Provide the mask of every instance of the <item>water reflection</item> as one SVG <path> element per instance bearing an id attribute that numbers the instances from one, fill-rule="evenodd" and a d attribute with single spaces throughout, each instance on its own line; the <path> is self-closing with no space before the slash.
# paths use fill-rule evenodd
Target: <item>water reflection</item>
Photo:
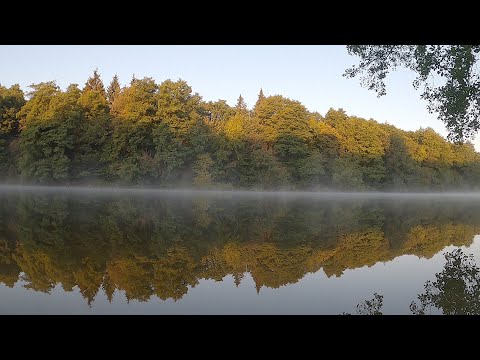
<path id="1" fill-rule="evenodd" d="M 345 271 L 388 261 L 407 253 L 428 259 L 449 245 L 470 245 L 480 226 L 480 203 L 435 200 L 399 201 L 358 199 L 351 201 L 291 199 L 191 196 L 159 196 L 117 195 L 101 196 L 93 194 L 74 195 L 49 193 L 0 194 L 0 282 L 11 288 L 17 283 L 36 292 L 50 293 L 58 284 L 67 293 L 77 288 L 90 306 L 102 290 L 111 301 L 116 290 L 122 290 L 128 300 L 148 301 L 155 296 L 162 300 L 180 300 L 203 279 L 223 280 L 228 274 L 232 276 L 237 287 L 247 275 L 253 279 L 257 291 L 296 283 L 306 275 L 322 269 L 328 277 L 341 277 Z M 416 307 L 420 312 L 426 306 L 443 304 L 440 295 L 430 291 Z M 446 283 L 443 293 L 453 284 Z M 474 296 L 465 289 L 464 296 Z"/>
<path id="2" fill-rule="evenodd" d="M 383 295 L 380 295 L 376 293 L 374 293 L 374 297 L 372 299 L 364 301 L 356 305 L 356 314 L 359 315 L 383 315 L 382 310 L 381 312 L 383 305 Z M 343 313 L 346 315 L 351 315 L 348 313 Z"/>
<path id="3" fill-rule="evenodd" d="M 428 280 L 424 286 L 424 292 L 417 295 L 419 303 L 412 301 L 409 307 L 412 315 L 420 315 L 431 314 L 432 309 L 440 310 L 445 315 L 480 315 L 480 269 L 476 264 L 473 255 L 469 254 L 465 254 L 462 250 L 458 248 L 444 254 L 446 262 L 441 272 L 435 274 L 436 280 L 434 281 Z M 369 300 L 365 300 L 356 306 L 356 315 L 382 315 L 383 300 L 383 296 L 375 293 L 373 298 Z M 342 313 L 346 315 L 351 315 L 348 313 Z"/>
<path id="4" fill-rule="evenodd" d="M 445 254 L 446 263 L 442 271 L 436 274 L 436 279 L 425 283 L 425 291 L 418 295 L 419 304 L 412 302 L 410 308 L 413 314 L 423 315 L 431 312 L 432 307 L 441 310 L 443 314 L 450 315 L 476 315 L 480 314 L 480 270 L 475 261 L 472 255 L 464 254 L 460 248 Z"/>

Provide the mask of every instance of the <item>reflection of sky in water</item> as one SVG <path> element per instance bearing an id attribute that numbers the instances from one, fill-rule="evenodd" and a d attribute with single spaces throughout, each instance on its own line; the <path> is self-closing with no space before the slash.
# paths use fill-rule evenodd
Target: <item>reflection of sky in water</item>
<path id="1" fill-rule="evenodd" d="M 480 229 L 480 193 L 473 196 L 439 195 L 363 194 L 251 193 L 161 192 L 76 189 L 77 195 L 63 190 L 43 188 L 19 189 L 3 194 L 0 185 L 0 280 L 11 285 L 20 277 L 12 289 L 0 283 L 0 313 L 120 313 L 167 313 L 326 314 L 355 313 L 356 304 L 372 298 L 375 292 L 384 296 L 383 313 L 410 314 L 409 305 L 424 289 L 424 281 L 431 280 L 445 265 L 444 252 L 454 249 L 453 245 L 471 244 L 464 250 L 473 254 L 480 265 L 480 236 L 473 237 Z M 248 270 L 237 289 L 232 275 L 244 271 L 247 265 Z M 128 290 L 115 290 L 111 304 L 101 286 Z M 181 299 L 161 301 L 155 294 L 163 298 L 175 297 Z M 149 299 L 144 303 L 136 300 L 127 301 L 127 294 L 130 299 Z M 56 283 L 50 294 L 42 293 Z M 64 291 L 60 282 L 68 289 L 73 286 L 73 291 Z M 224 277 L 222 281 L 204 279 Z M 89 308 L 87 299 L 94 299 Z M 258 294 L 255 282 L 261 288 Z"/>
<path id="2" fill-rule="evenodd" d="M 258 295 L 252 277 L 247 274 L 237 289 L 231 275 L 226 276 L 222 281 L 202 280 L 181 299 L 176 302 L 172 300 L 163 301 L 154 296 L 147 302 L 131 301 L 127 304 L 124 292 L 116 290 L 114 300 L 110 304 L 101 289 L 90 309 L 76 287 L 73 292 L 64 292 L 59 284 L 48 294 L 25 289 L 19 280 L 12 289 L 0 284 L 0 313 L 56 314 L 72 313 L 95 314 L 176 314 L 180 313 L 193 314 L 222 314 L 227 313 L 262 314 L 339 314 L 343 312 L 355 313 L 355 305 L 363 300 L 372 298 L 374 292 L 384 295 L 384 305 L 382 311 L 387 314 L 409 314 L 409 305 L 423 289 L 424 281 L 434 279 L 434 274 L 441 270 L 445 262 L 443 253 L 455 248 L 451 245 L 428 260 L 411 255 L 403 255 L 385 263 L 381 262 L 372 266 L 345 270 L 341 277 L 326 277 L 323 270 L 307 274 L 297 283 L 283 286 L 277 289 L 262 287 Z M 461 248 L 468 254 L 474 254 L 476 262 L 480 265 L 480 236 L 477 235 L 470 246 Z"/>

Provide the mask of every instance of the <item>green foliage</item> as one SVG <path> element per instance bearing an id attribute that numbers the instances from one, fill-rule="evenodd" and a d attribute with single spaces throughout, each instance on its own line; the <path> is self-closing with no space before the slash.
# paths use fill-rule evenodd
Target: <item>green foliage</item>
<path id="1" fill-rule="evenodd" d="M 248 114 L 247 104 L 245 103 L 244 99 L 240 93 L 235 109 L 237 114 Z"/>
<path id="2" fill-rule="evenodd" d="M 301 182 L 304 186 L 308 186 L 314 184 L 314 186 L 319 186 L 324 185 L 324 176 L 326 175 L 325 166 L 326 161 L 323 155 L 318 151 L 313 150 L 311 154 L 299 160 L 297 167 L 297 175 Z"/>
<path id="3" fill-rule="evenodd" d="M 203 108 L 202 112 L 205 114 L 204 118 L 212 130 L 213 131 L 218 134 L 222 132 L 227 121 L 236 113 L 235 109 L 229 106 L 225 100 L 219 100 L 215 102 L 211 101 L 203 104 Z"/>
<path id="4" fill-rule="evenodd" d="M 112 104 L 112 113 L 121 120 L 135 122 L 151 122 L 155 117 L 157 110 L 157 98 L 158 86 L 152 78 L 146 78 L 142 79 L 134 79 L 129 87 L 123 89 Z"/>
<path id="5" fill-rule="evenodd" d="M 255 105 L 254 110 L 255 112 L 256 107 L 259 106 L 260 103 L 266 98 L 263 92 L 263 90 L 264 89 L 260 88 L 260 92 L 259 92 L 257 101 Z"/>
<path id="6" fill-rule="evenodd" d="M 64 181 L 68 181 L 75 140 L 75 132 L 81 118 L 81 109 L 78 103 L 81 91 L 75 86 L 70 86 L 66 92 L 60 92 L 54 83 L 44 83 L 32 86 L 35 92 L 31 93 L 32 98 L 22 109 L 18 115 L 22 116 L 24 128 L 21 134 L 20 145 L 22 155 L 19 162 L 22 177 L 42 183 Z"/>
<path id="7" fill-rule="evenodd" d="M 376 293 L 374 293 L 374 297 L 370 300 L 366 300 L 362 303 L 358 304 L 357 307 L 356 311 L 357 315 L 382 315 L 381 309 L 383 306 L 383 295 L 380 295 Z"/>
<path id="8" fill-rule="evenodd" d="M 257 186 L 269 189 L 282 188 L 287 187 L 291 182 L 291 177 L 285 166 L 276 158 L 272 152 L 266 151 L 262 148 L 255 145 L 251 150 L 250 157 L 247 161 L 252 171 L 246 173 L 251 177 L 246 181 L 252 186 L 257 187 Z"/>
<path id="9" fill-rule="evenodd" d="M 162 124 L 157 131 L 161 136 L 159 140 L 155 138 L 154 143 L 160 154 L 157 158 L 166 166 L 167 173 L 167 177 L 172 176 L 171 171 L 178 169 L 182 166 L 184 171 L 183 176 L 184 180 L 191 182 L 191 174 L 193 163 L 195 158 L 209 149 L 208 129 L 205 120 L 200 96 L 196 93 L 192 95 L 192 89 L 185 81 L 181 80 L 174 82 L 170 80 L 166 80 L 160 85 L 158 97 L 158 110 L 157 115 Z"/>
<path id="10" fill-rule="evenodd" d="M 334 185 L 336 187 L 343 190 L 352 189 L 364 189 L 364 183 L 362 177 L 362 169 L 358 162 L 351 158 L 346 157 L 342 157 L 337 159 L 333 162 L 332 171 L 332 182 Z"/>
<path id="11" fill-rule="evenodd" d="M 443 314 L 450 315 L 476 315 L 480 314 L 480 270 L 476 264 L 472 255 L 465 255 L 461 249 L 457 249 L 453 251 L 445 253 L 446 264 L 441 272 L 436 274 L 436 281 L 427 281 L 424 286 L 425 292 L 417 296 L 421 304 L 411 303 L 410 308 L 413 314 L 424 315 L 426 311 L 432 307 L 442 310 Z"/>
<path id="12" fill-rule="evenodd" d="M 119 81 L 118 76 L 115 74 L 112 80 L 107 89 L 106 94 L 106 98 L 111 106 L 118 97 L 121 91 L 121 89 Z"/>
<path id="13" fill-rule="evenodd" d="M 93 181 L 101 179 L 108 179 L 107 166 L 108 162 L 105 156 L 106 150 L 109 145 L 111 137 L 111 121 L 109 105 L 103 90 L 85 89 L 80 97 L 78 101 L 82 109 L 82 119 L 78 125 L 75 135 L 75 143 L 73 151 L 74 155 L 72 162 L 72 178 L 78 181 Z"/>
<path id="14" fill-rule="evenodd" d="M 340 124 L 344 121 L 348 119 L 348 117 L 345 111 L 341 108 L 337 110 L 330 108 L 327 112 L 325 116 L 325 121 L 334 125 Z"/>
<path id="15" fill-rule="evenodd" d="M 16 151 L 20 129 L 19 118 L 17 115 L 26 102 L 23 91 L 20 89 L 19 85 L 14 85 L 9 88 L 4 87 L 0 85 L 0 179 L 8 179 L 17 176 L 16 165 L 18 157 Z"/>
<path id="16" fill-rule="evenodd" d="M 25 103 L 24 94 L 18 85 L 14 85 L 9 88 L 6 88 L 0 85 L 0 138 L 4 138 L 17 135 L 19 131 L 19 122 L 17 116 L 17 114 L 21 108 Z"/>
<path id="17" fill-rule="evenodd" d="M 445 315 L 480 315 L 480 270 L 475 261 L 473 255 L 467 255 L 459 247 L 451 251 L 444 253 L 446 262 L 441 272 L 435 274 L 436 280 L 432 281 L 428 280 L 424 286 L 425 291 L 417 296 L 419 303 L 414 301 L 410 304 L 409 309 L 413 315 L 422 315 L 431 314 L 432 309 L 440 310 Z M 383 306 L 383 296 L 375 293 L 373 299 L 357 304 L 357 315 L 382 315 L 381 309 Z"/>
<path id="18" fill-rule="evenodd" d="M 255 116 L 259 121 L 263 128 L 263 133 L 264 139 L 268 142 L 275 142 L 281 136 L 289 135 L 297 137 L 302 140 L 307 140 L 310 136 L 308 120 L 308 111 L 300 102 L 291 100 L 278 95 L 271 96 L 261 101 L 255 109 Z"/>
<path id="19" fill-rule="evenodd" d="M 151 159 L 153 155 L 155 147 L 152 136 L 152 130 L 154 126 L 152 123 L 144 122 L 134 122 L 115 119 L 112 124 L 113 128 L 112 140 L 109 149 L 110 170 L 114 176 L 127 183 L 141 183 L 147 181 L 152 174 L 153 169 Z"/>
<path id="20" fill-rule="evenodd" d="M 200 154 L 197 159 L 194 165 L 194 184 L 198 185 L 203 186 L 213 185 L 214 179 L 212 174 L 211 169 L 214 163 L 212 159 L 209 154 Z"/>
<path id="21" fill-rule="evenodd" d="M 95 69 L 92 76 L 89 78 L 85 84 L 83 91 L 85 92 L 94 91 L 98 92 L 102 95 L 105 96 L 105 89 L 102 81 L 99 74 L 98 73 L 98 69 Z"/>
<path id="22" fill-rule="evenodd" d="M 0 178 L 4 178 L 8 171 L 9 157 L 8 145 L 7 141 L 0 138 Z"/>
<path id="23" fill-rule="evenodd" d="M 461 142 L 473 136 L 480 128 L 480 97 L 479 74 L 476 68 L 480 46 L 476 45 L 351 45 L 347 47 L 349 54 L 358 56 L 360 60 L 359 65 L 346 70 L 344 75 L 351 78 L 361 74 L 361 84 L 369 89 L 377 92 L 378 96 L 382 96 L 386 94 L 385 78 L 390 70 L 399 67 L 404 67 L 419 74 L 412 84 L 417 89 L 423 86 L 422 98 L 428 102 L 428 111 L 437 112 L 440 120 L 444 122 L 450 133 L 448 137 L 457 142 Z M 440 77 L 440 81 L 433 81 L 435 76 Z"/>
<path id="24" fill-rule="evenodd" d="M 415 162 L 410 155 L 406 144 L 407 138 L 401 134 L 392 134 L 390 138 L 390 142 L 384 154 L 385 174 L 384 182 L 387 189 L 403 190 L 407 190 L 407 184 L 412 184 L 414 175 L 418 173 L 420 165 Z"/>
<path id="25" fill-rule="evenodd" d="M 185 159 L 184 152 L 182 148 L 182 143 L 180 139 L 176 137 L 174 132 L 166 122 L 161 122 L 154 127 L 153 132 L 153 144 L 155 148 L 155 156 L 154 158 L 159 178 L 162 182 L 166 182 L 168 183 L 174 180 L 176 171 L 180 169 L 184 163 Z"/>
<path id="26" fill-rule="evenodd" d="M 17 84 L 9 89 L 0 86 L 0 111 L 2 118 L 0 137 L 0 177 L 11 180 L 19 178 L 26 182 L 66 184 L 105 184 L 114 182 L 133 185 L 180 186 L 204 186 L 255 189 L 421 190 L 478 189 L 480 182 L 480 157 L 471 143 L 450 143 L 430 128 L 407 132 L 375 121 L 347 115 L 343 109 L 329 109 L 325 116 L 310 112 L 300 102 L 277 95 L 265 97 L 261 88 L 256 105 L 250 110 L 241 95 L 233 108 L 223 100 L 206 102 L 183 80 L 167 80 L 158 85 L 152 78 L 134 79 L 122 89 L 115 75 L 106 92 L 99 74 L 96 69 L 81 91 L 74 84 L 62 92 L 54 82 L 34 84 L 26 102 Z"/>
<path id="27" fill-rule="evenodd" d="M 154 176 L 153 156 L 155 147 L 153 141 L 152 132 L 154 125 L 158 121 L 157 112 L 157 105 L 158 87 L 151 78 L 133 79 L 132 84 L 121 92 L 112 104 L 111 112 L 114 117 L 112 124 L 112 138 L 105 157 L 109 162 L 112 175 L 127 183 L 139 183 L 150 182 Z"/>

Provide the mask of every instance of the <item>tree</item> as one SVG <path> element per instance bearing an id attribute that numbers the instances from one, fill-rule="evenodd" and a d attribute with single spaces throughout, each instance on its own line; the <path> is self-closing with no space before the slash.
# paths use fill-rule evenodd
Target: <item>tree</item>
<path id="1" fill-rule="evenodd" d="M 235 109 L 229 106 L 225 100 L 219 100 L 215 102 L 210 101 L 204 105 L 207 116 L 209 121 L 215 124 L 222 124 L 226 122 L 231 116 L 235 115 Z"/>
<path id="2" fill-rule="evenodd" d="M 157 100 L 158 86 L 153 79 L 147 77 L 143 79 L 136 79 L 132 80 L 131 85 L 123 89 L 112 106 L 112 112 L 117 118 L 128 121 L 138 122 L 142 121 L 149 122 L 154 118 L 157 111 Z"/>
<path id="3" fill-rule="evenodd" d="M 154 143 L 156 149 L 155 162 L 163 165 L 167 165 L 168 171 L 165 178 L 170 178 L 175 170 L 179 176 L 180 167 L 183 167 L 183 177 L 189 181 L 193 180 L 193 171 L 192 166 L 198 156 L 208 151 L 210 146 L 208 134 L 208 129 L 202 116 L 204 107 L 201 101 L 201 97 L 196 93 L 192 94 L 192 90 L 186 81 L 180 79 L 176 82 L 169 80 L 164 81 L 159 87 L 158 100 L 158 108 L 157 115 L 160 122 L 156 125 L 157 131 L 163 136 L 155 136 Z"/>
<path id="4" fill-rule="evenodd" d="M 381 309 L 383 306 L 383 295 L 380 295 L 376 293 L 374 293 L 374 297 L 370 300 L 365 300 L 364 302 L 357 304 L 357 306 L 356 311 L 357 315 L 382 315 Z"/>
<path id="5" fill-rule="evenodd" d="M 214 179 L 211 173 L 211 168 L 214 163 L 209 154 L 202 154 L 198 156 L 198 157 L 194 165 L 194 185 L 207 186 L 213 184 Z"/>
<path id="6" fill-rule="evenodd" d="M 331 121 L 327 115 L 327 123 L 331 123 L 340 135 L 340 151 L 342 155 L 351 157 L 356 159 L 361 166 L 365 183 L 371 186 L 377 186 L 381 181 L 385 175 L 385 170 L 382 157 L 385 152 L 387 135 L 383 128 L 375 121 L 371 120 L 367 120 L 355 117 L 349 117 L 341 121 Z"/>
<path id="7" fill-rule="evenodd" d="M 337 130 L 333 126 L 328 123 L 324 121 L 319 121 L 310 117 L 309 124 L 309 130 L 311 133 L 311 146 L 319 150 L 322 154 L 324 156 L 329 159 L 334 159 L 339 156 L 340 150 L 340 146 L 341 136 Z"/>
<path id="8" fill-rule="evenodd" d="M 107 178 L 107 159 L 105 155 L 107 147 L 111 138 L 111 121 L 109 105 L 104 93 L 100 90 L 90 88 L 83 91 L 78 101 L 82 109 L 82 119 L 78 125 L 75 132 L 75 143 L 73 151 L 72 172 L 72 177 L 76 180 L 92 181 L 104 178 Z"/>
<path id="9" fill-rule="evenodd" d="M 362 177 L 362 169 L 356 160 L 350 157 L 342 157 L 337 159 L 333 162 L 332 171 L 332 180 L 333 186 L 339 189 L 346 190 L 364 189 L 364 183 Z"/>
<path id="10" fill-rule="evenodd" d="M 297 181 L 302 181 L 312 171 L 304 169 L 306 162 L 305 160 L 309 157 L 309 150 L 305 141 L 299 137 L 292 134 L 285 133 L 281 133 L 277 136 L 274 148 L 274 150 L 279 159 L 287 168 L 293 179 Z"/>
<path id="11" fill-rule="evenodd" d="M 111 111 L 113 117 L 112 126 L 112 136 L 105 157 L 110 163 L 110 173 L 126 182 L 151 182 L 155 177 L 155 170 L 153 164 L 153 158 L 155 154 L 155 147 L 152 134 L 154 124 L 158 121 L 157 111 L 158 105 L 158 86 L 152 78 L 133 79 L 131 85 L 123 89 L 112 104 Z"/>
<path id="12" fill-rule="evenodd" d="M 98 69 L 95 69 L 92 76 L 86 82 L 83 90 L 84 92 L 89 91 L 96 91 L 100 92 L 103 96 L 105 96 L 105 92 L 104 85 L 98 73 Z"/>
<path id="13" fill-rule="evenodd" d="M 480 47 L 476 45 L 351 45 L 347 47 L 349 54 L 360 57 L 360 64 L 346 70 L 344 76 L 351 78 L 361 74 L 361 84 L 371 90 L 376 91 L 379 97 L 386 94 L 385 79 L 389 71 L 398 67 L 404 67 L 417 73 L 418 75 L 413 84 L 417 90 L 423 84 L 425 89 L 420 97 L 428 102 L 427 108 L 431 112 L 437 112 L 440 120 L 444 122 L 449 132 L 449 139 L 459 143 L 471 137 L 480 129 L 480 74 L 476 69 Z M 441 80 L 432 81 L 436 75 Z"/>
<path id="14" fill-rule="evenodd" d="M 272 147 L 275 142 L 280 138 L 288 135 L 296 137 L 299 141 L 304 142 L 311 138 L 308 121 L 309 115 L 307 110 L 300 102 L 289 99 L 279 95 L 270 96 L 263 100 L 255 109 L 254 115 L 260 126 L 261 132 L 261 137 L 266 143 L 268 148 Z"/>
<path id="15" fill-rule="evenodd" d="M 436 274 L 436 281 L 427 281 L 424 286 L 425 292 L 417 296 L 420 301 L 419 305 L 414 302 L 411 303 L 410 309 L 413 313 L 422 315 L 426 313 L 427 308 L 433 307 L 442 310 L 445 315 L 476 315 L 480 314 L 480 269 L 476 264 L 472 255 L 464 254 L 460 248 L 444 254 L 446 261 L 444 268 L 441 272 Z"/>
<path id="16" fill-rule="evenodd" d="M 82 111 L 78 103 L 81 92 L 76 85 L 70 85 L 66 92 L 61 92 L 54 82 L 50 82 L 30 86 L 35 90 L 30 94 L 31 99 L 22 109 L 19 113 L 23 127 L 20 140 L 21 154 L 19 165 L 22 176 L 27 179 L 44 183 L 52 181 L 68 181 L 70 177 L 70 164 L 73 157 L 73 151 L 75 140 L 75 133 L 81 118 Z"/>
<path id="17" fill-rule="evenodd" d="M 263 90 L 264 89 L 260 88 L 260 92 L 259 92 L 257 101 L 255 105 L 255 107 L 262 101 L 266 98 L 263 92 Z"/>
<path id="18" fill-rule="evenodd" d="M 237 103 L 235 107 L 237 113 L 242 114 L 244 114 L 248 112 L 247 104 L 245 103 L 244 99 L 240 93 L 238 100 L 237 98 Z"/>
<path id="19" fill-rule="evenodd" d="M 8 176 L 15 176 L 16 170 L 17 155 L 14 149 L 18 140 L 20 130 L 19 121 L 17 114 L 26 102 L 23 92 L 18 84 L 7 88 L 0 85 L 0 178 L 4 178 Z"/>
<path id="20" fill-rule="evenodd" d="M 384 154 L 385 174 L 386 172 L 384 181 L 386 185 L 387 189 L 402 190 L 407 190 L 408 185 L 412 185 L 412 179 L 418 170 L 419 166 L 412 157 L 408 149 L 407 143 L 409 139 L 401 133 L 396 133 L 391 135 L 389 144 Z"/>
<path id="21" fill-rule="evenodd" d="M 260 88 L 260 91 L 258 95 L 258 100 L 260 101 L 266 98 L 263 92 L 263 90 L 264 89 Z"/>
<path id="22" fill-rule="evenodd" d="M 106 94 L 107 99 L 110 105 L 110 107 L 113 103 L 118 97 L 120 93 L 121 89 L 119 81 L 117 74 L 115 74 L 110 84 L 107 89 Z"/>
<path id="23" fill-rule="evenodd" d="M 308 110 L 298 101 L 278 95 L 265 97 L 261 88 L 257 102 L 251 112 L 240 94 L 236 107 L 231 107 L 223 100 L 206 102 L 183 80 L 167 80 L 158 85 L 153 78 L 134 79 L 121 90 L 117 75 L 113 78 L 106 94 L 96 69 L 81 91 L 74 83 L 64 92 L 53 82 L 33 85 L 26 102 L 18 85 L 9 89 L 0 86 L 0 177 L 12 181 L 18 178 L 44 183 L 98 183 L 118 181 L 128 184 L 145 184 L 161 186 L 188 186 L 196 183 L 229 188 L 309 189 L 332 188 L 354 190 L 392 190 L 428 189 L 442 190 L 461 187 L 472 190 L 480 188 L 480 156 L 471 143 L 452 144 L 430 128 L 406 132 L 389 125 L 349 115 L 342 109 L 329 109 L 325 116 Z"/>
<path id="24" fill-rule="evenodd" d="M 17 114 L 21 108 L 25 103 L 24 93 L 20 88 L 18 84 L 17 84 L 7 88 L 0 85 L 0 137 L 7 137 L 16 136 L 20 129 Z"/>
<path id="25" fill-rule="evenodd" d="M 332 125 L 332 126 L 336 126 L 344 121 L 348 120 L 348 116 L 343 108 L 340 108 L 337 110 L 330 108 L 327 112 L 325 116 L 325 121 Z"/>
<path id="26" fill-rule="evenodd" d="M 318 150 L 314 150 L 306 157 L 300 160 L 298 165 L 297 176 L 299 180 L 299 183 L 307 187 L 312 186 L 326 185 L 321 183 L 326 173 L 324 166 L 326 162 L 324 157 L 322 155 Z"/>
<path id="27" fill-rule="evenodd" d="M 224 132 L 227 138 L 230 142 L 234 142 L 239 141 L 245 136 L 247 119 L 245 115 L 240 114 L 236 114 L 228 119 L 224 126 Z"/>

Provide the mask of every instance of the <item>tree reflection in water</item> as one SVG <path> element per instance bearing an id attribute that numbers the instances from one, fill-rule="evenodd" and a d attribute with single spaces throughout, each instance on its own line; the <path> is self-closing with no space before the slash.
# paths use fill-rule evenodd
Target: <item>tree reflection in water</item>
<path id="1" fill-rule="evenodd" d="M 0 194 L 0 285 L 8 287 L 20 286 L 39 292 L 49 293 L 58 285 L 66 292 L 78 291 L 89 305 L 93 305 L 99 293 L 104 293 L 109 301 L 119 296 L 128 300 L 149 301 L 154 297 L 163 300 L 180 300 L 203 279 L 221 281 L 231 274 L 238 287 L 248 273 L 260 293 L 266 288 L 275 289 L 298 282 L 307 274 L 322 270 L 328 278 L 343 276 L 345 271 L 392 260 L 399 256 L 407 254 L 429 259 L 448 246 L 469 246 L 480 229 L 480 203 L 448 200 L 396 201 L 359 199 L 311 199 L 221 195 L 183 195 L 175 193 L 160 196 L 92 193 L 72 194 L 46 191 Z M 425 295 L 425 306 L 443 303 L 433 295 Z M 375 298 L 370 302 L 380 310 L 383 301 Z M 468 288 L 465 292 L 467 300 L 475 294 Z M 419 313 L 423 308 L 421 303 L 412 307 Z M 369 308 L 367 303 L 361 312 L 366 314 Z M 452 312 L 460 309 L 458 302 Z M 473 309 L 463 307 L 468 314 Z"/>
<path id="2" fill-rule="evenodd" d="M 383 312 L 382 314 L 381 309 L 383 306 L 383 295 L 380 295 L 376 293 L 374 293 L 374 297 L 372 299 L 364 301 L 356 305 L 356 315 L 383 315 Z M 352 315 L 348 313 L 347 313 L 343 313 L 343 315 Z"/>
<path id="3" fill-rule="evenodd" d="M 420 303 L 412 302 L 409 307 L 413 314 L 423 315 L 433 307 L 442 310 L 443 314 L 448 315 L 471 315 L 480 314 L 480 270 L 473 259 L 473 255 L 464 254 L 461 249 L 455 249 L 454 251 L 445 253 L 446 263 L 442 271 L 436 274 L 436 281 L 428 281 L 424 284 L 425 289 L 424 293 L 417 295 Z"/>
<path id="4" fill-rule="evenodd" d="M 431 309 L 437 309 L 446 315 L 476 315 L 480 314 L 480 269 L 476 264 L 472 254 L 466 254 L 459 248 L 444 254 L 446 261 L 443 270 L 435 275 L 436 281 L 427 281 L 424 286 L 425 291 L 418 295 L 419 303 L 413 301 L 409 307 L 412 314 L 417 315 L 431 314 Z M 382 315 L 381 309 L 383 306 L 383 296 L 375 293 L 374 298 L 357 304 L 356 315 Z"/>

